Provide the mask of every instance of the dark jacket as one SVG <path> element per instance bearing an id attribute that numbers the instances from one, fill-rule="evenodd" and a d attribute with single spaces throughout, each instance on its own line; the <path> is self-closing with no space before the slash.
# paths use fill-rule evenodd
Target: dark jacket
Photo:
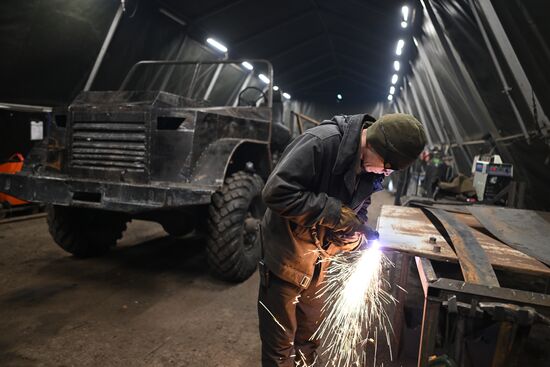
<path id="1" fill-rule="evenodd" d="M 333 255 L 341 251 L 350 249 L 336 246 L 327 239 L 327 232 L 339 222 L 341 206 L 346 205 L 354 209 L 363 221 L 367 222 L 367 208 L 370 203 L 371 194 L 382 189 L 383 175 L 368 173 L 357 173 L 360 166 L 360 137 L 363 124 L 371 124 L 375 119 L 368 115 L 355 115 L 353 116 L 337 116 L 307 131 L 292 142 L 285 150 L 279 162 L 270 176 L 263 191 L 263 199 L 268 207 L 262 222 L 263 258 L 269 270 L 279 277 L 300 287 L 307 288 L 313 275 L 316 263 L 321 253 L 316 245 L 315 236 L 327 255 Z"/>

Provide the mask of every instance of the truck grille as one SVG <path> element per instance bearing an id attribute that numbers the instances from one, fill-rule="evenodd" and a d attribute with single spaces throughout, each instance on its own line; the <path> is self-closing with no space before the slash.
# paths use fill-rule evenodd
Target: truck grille
<path id="1" fill-rule="evenodd" d="M 107 170 L 123 170 L 143 173 L 146 169 L 146 130 L 144 122 L 124 122 L 74 121 L 73 126 L 71 161 L 71 166 L 75 168 L 91 168 Z"/>

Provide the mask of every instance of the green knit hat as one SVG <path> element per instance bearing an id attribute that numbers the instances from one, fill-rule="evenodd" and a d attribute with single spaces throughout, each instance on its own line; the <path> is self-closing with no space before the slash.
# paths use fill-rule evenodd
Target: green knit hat
<path id="1" fill-rule="evenodd" d="M 426 141 L 426 135 L 423 126 L 416 118 L 409 114 L 396 113 L 382 116 L 375 122 L 367 128 L 367 142 L 384 160 L 386 168 L 396 170 L 402 169 L 407 167 L 415 161 L 424 148 Z"/>

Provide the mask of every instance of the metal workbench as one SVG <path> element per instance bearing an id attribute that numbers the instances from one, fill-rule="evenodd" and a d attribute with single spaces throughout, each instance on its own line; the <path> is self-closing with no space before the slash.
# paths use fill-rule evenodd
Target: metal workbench
<path id="1" fill-rule="evenodd" d="M 513 209 L 492 208 L 440 207 L 421 208 L 383 206 L 378 222 L 383 248 L 400 251 L 402 257 L 398 284 L 406 290 L 411 258 L 415 261 L 424 297 L 418 357 L 418 366 L 516 366 L 524 362 L 523 349 L 533 324 L 550 328 L 550 269 L 546 264 L 550 243 L 549 239 L 540 244 L 541 238 L 550 239 L 550 225 L 545 214 L 525 211 L 509 212 Z M 394 317 L 395 342 L 399 351 L 404 320 L 403 311 L 406 296 L 405 292 L 397 292 L 399 305 Z M 487 338 L 482 352 L 472 357 L 472 336 Z M 512 226 L 509 219 L 517 219 L 518 225 Z M 492 228 L 484 225 L 490 221 Z M 535 223 L 536 229 L 529 223 Z M 491 233 L 498 230 L 498 235 Z"/>

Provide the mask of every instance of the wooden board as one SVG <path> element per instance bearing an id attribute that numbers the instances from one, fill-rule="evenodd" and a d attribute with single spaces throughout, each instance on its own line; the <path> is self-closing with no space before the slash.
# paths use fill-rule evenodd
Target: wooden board
<path id="1" fill-rule="evenodd" d="M 385 205 L 381 207 L 381 212 L 378 221 L 378 230 L 380 234 L 380 243 L 383 248 L 442 261 L 458 262 L 457 256 L 420 208 L 405 207 Z M 475 237 L 487 254 L 490 262 L 495 268 L 513 271 L 521 273 L 550 276 L 550 268 L 537 260 L 510 247 L 474 228 L 473 232 Z M 436 237 L 436 245 L 440 246 L 440 252 L 434 251 L 434 246 L 429 241 L 430 237 Z"/>

